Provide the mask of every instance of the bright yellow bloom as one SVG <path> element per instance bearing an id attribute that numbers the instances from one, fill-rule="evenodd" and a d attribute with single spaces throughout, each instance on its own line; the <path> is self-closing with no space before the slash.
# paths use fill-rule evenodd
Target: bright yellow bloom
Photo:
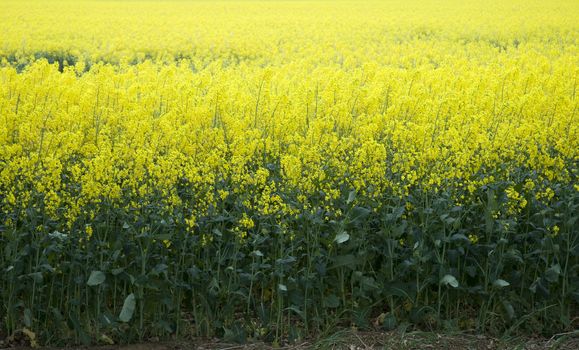
<path id="1" fill-rule="evenodd" d="M 470 234 L 469 233 L 468 238 L 471 243 L 471 244 L 475 244 L 479 241 L 479 237 L 475 234 Z"/>
<path id="2" fill-rule="evenodd" d="M 530 200 L 549 203 L 555 198 L 554 184 L 569 184 L 575 177 L 579 134 L 574 93 L 579 67 L 576 44 L 578 1 L 436 1 L 432 0 L 347 2 L 274 2 L 270 6 L 242 1 L 215 2 L 181 1 L 147 2 L 84 2 L 27 0 L 2 2 L 0 14 L 0 156 L 0 210 L 25 216 L 24 208 L 40 209 L 48 220 L 70 230 L 97 216 L 100 207 L 108 206 L 136 214 L 154 205 L 163 217 L 175 217 L 190 232 L 198 231 L 201 219 L 233 204 L 238 210 L 280 221 L 307 213 L 322 213 L 329 221 L 343 218 L 340 208 L 348 193 L 357 193 L 351 205 L 366 205 L 379 214 L 385 196 L 397 197 L 401 204 L 417 192 L 439 194 L 447 190 L 457 207 L 471 204 L 488 184 L 508 183 L 501 207 L 491 215 L 522 215 Z M 237 213 L 238 225 L 247 233 L 252 223 Z M 203 245 L 212 240 L 211 233 L 200 232 Z M 416 210 L 408 204 L 403 219 Z"/>

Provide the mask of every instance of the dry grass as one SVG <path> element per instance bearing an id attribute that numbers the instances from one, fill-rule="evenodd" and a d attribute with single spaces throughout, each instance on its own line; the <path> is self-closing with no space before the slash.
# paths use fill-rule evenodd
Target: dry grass
<path id="1" fill-rule="evenodd" d="M 543 338 L 518 337 L 506 339 L 495 338 L 490 336 L 459 333 L 455 334 L 443 334 L 431 332 L 415 332 L 405 333 L 397 331 L 389 332 L 361 332 L 349 330 L 340 330 L 333 334 L 320 339 L 307 341 L 295 344 L 287 344 L 283 346 L 274 346 L 260 342 L 245 344 L 235 344 L 222 342 L 218 340 L 196 339 L 178 341 L 160 342 L 154 339 L 146 343 L 127 345 L 115 345 L 84 347 L 70 347 L 65 349 L 74 350 L 185 350 L 189 349 L 206 350 L 300 350 L 305 349 L 328 350 L 359 350 L 382 349 L 410 350 L 415 349 L 445 349 L 494 350 L 511 349 L 530 350 L 549 349 L 572 350 L 579 349 L 579 331 L 572 332 L 556 335 L 549 339 Z M 0 342 L 0 348 L 31 350 L 30 346 L 17 346 L 4 342 Z M 56 348 L 45 348 L 45 350 L 53 350 Z"/>

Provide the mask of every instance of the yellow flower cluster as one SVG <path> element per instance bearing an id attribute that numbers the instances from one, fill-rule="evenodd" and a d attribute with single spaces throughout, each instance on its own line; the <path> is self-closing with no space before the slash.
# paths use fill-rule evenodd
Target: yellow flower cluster
<path id="1" fill-rule="evenodd" d="M 507 206 L 507 211 L 511 214 L 513 214 L 519 212 L 526 207 L 527 203 L 527 200 L 520 195 L 513 187 L 508 187 L 505 191 L 506 195 L 508 199 Z"/>
<path id="2" fill-rule="evenodd" d="M 537 191 L 537 198 L 550 200 L 554 195 L 545 183 L 574 181 L 579 147 L 576 94 L 579 65 L 576 42 L 579 28 L 579 1 L 496 1 L 302 2 L 190 1 L 134 2 L 64 1 L 3 1 L 0 6 L 0 205 L 5 212 L 32 207 L 70 228 L 80 216 L 92 218 L 103 204 L 133 212 L 153 203 L 170 216 L 178 207 L 192 231 L 198 218 L 230 201 L 245 211 L 279 218 L 321 208 L 340 216 L 335 202 L 354 189 L 358 199 L 378 200 L 387 192 L 403 198 L 414 188 L 435 193 L 451 186 L 472 193 L 497 179 Z M 510 211 L 519 211 L 527 205 L 523 195 L 509 186 Z M 520 168 L 533 172 L 536 182 L 514 175 Z M 238 223 L 244 231 L 253 227 L 254 222 L 244 215 Z"/>

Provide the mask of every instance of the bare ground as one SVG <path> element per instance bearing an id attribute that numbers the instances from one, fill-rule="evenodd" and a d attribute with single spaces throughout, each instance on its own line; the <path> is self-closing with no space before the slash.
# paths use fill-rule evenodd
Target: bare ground
<path id="1" fill-rule="evenodd" d="M 499 339 L 481 335 L 459 334 L 442 334 L 430 332 L 413 332 L 409 333 L 391 332 L 356 332 L 349 330 L 343 330 L 321 339 L 303 342 L 295 344 L 275 347 L 270 344 L 261 343 L 237 344 L 226 343 L 216 340 L 198 339 L 164 342 L 149 341 L 145 343 L 129 345 L 119 345 L 68 347 L 69 350 L 182 350 L 190 349 L 207 350 L 256 350 L 261 349 L 268 350 L 337 349 L 354 350 L 387 349 L 405 350 L 416 349 L 448 349 L 452 350 L 465 349 L 479 350 L 522 349 L 534 350 L 545 349 L 579 350 L 579 330 L 554 336 L 548 339 L 544 338 L 521 338 Z M 31 346 L 10 346 L 6 343 L 0 343 L 0 348 L 31 350 Z M 57 348 L 43 348 L 47 350 L 52 350 Z"/>

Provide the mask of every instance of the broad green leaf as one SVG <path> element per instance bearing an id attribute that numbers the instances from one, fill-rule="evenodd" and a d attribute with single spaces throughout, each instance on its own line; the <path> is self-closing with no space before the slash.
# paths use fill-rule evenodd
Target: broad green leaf
<path id="1" fill-rule="evenodd" d="M 340 301 L 338 297 L 334 294 L 330 294 L 330 295 L 324 298 L 323 302 L 323 306 L 326 308 L 336 308 L 340 305 Z"/>
<path id="2" fill-rule="evenodd" d="M 502 303 L 504 309 L 508 316 L 509 320 L 513 320 L 515 317 L 515 312 L 514 308 L 511 303 L 506 300 L 505 299 Z"/>
<path id="3" fill-rule="evenodd" d="M 297 306 L 293 305 L 285 309 L 286 310 L 292 311 L 296 313 L 298 315 L 303 319 L 306 319 L 306 316 L 304 312 L 300 310 Z"/>
<path id="4" fill-rule="evenodd" d="M 27 275 L 30 276 L 34 282 L 39 284 L 43 282 L 43 276 L 41 272 L 33 272 L 35 273 L 31 273 Z"/>
<path id="5" fill-rule="evenodd" d="M 444 285 L 449 285 L 454 288 L 457 288 L 459 285 L 459 283 L 455 277 L 449 274 L 446 274 L 440 281 L 440 283 Z"/>
<path id="6" fill-rule="evenodd" d="M 353 202 L 355 200 L 356 196 L 356 190 L 351 190 L 349 193 L 347 201 L 347 204 L 349 204 Z"/>
<path id="7" fill-rule="evenodd" d="M 151 270 L 151 274 L 157 276 L 162 273 L 166 273 L 166 272 L 168 269 L 168 265 L 161 263 L 159 264 L 158 264 Z"/>
<path id="8" fill-rule="evenodd" d="M 290 264 L 296 261 L 296 258 L 292 256 L 288 256 L 288 257 L 281 259 L 281 258 L 276 260 L 276 264 L 283 265 Z"/>
<path id="9" fill-rule="evenodd" d="M 333 261 L 333 265 L 332 263 L 331 268 L 337 268 L 341 267 L 346 266 L 352 269 L 354 269 L 356 265 L 360 264 L 360 259 L 357 259 L 354 255 L 350 254 L 346 254 L 348 255 L 343 255 L 337 256 L 332 259 Z"/>
<path id="10" fill-rule="evenodd" d="M 347 232 L 344 231 L 336 235 L 336 236 L 334 240 L 337 244 L 340 244 L 345 242 L 349 240 L 350 236 Z"/>
<path id="11" fill-rule="evenodd" d="M 100 271 L 92 271 L 87 282 L 87 285 L 90 286 L 96 286 L 101 284 L 105 281 L 106 277 L 104 273 Z"/>
<path id="12" fill-rule="evenodd" d="M 469 241 L 468 237 L 463 234 L 455 234 L 451 236 L 451 241 L 462 241 L 466 243 L 470 242 Z"/>
<path id="13" fill-rule="evenodd" d="M 394 226 L 392 229 L 393 237 L 397 238 L 401 236 L 405 231 L 407 227 L 407 222 L 405 221 L 398 225 Z"/>
<path id="14" fill-rule="evenodd" d="M 280 291 L 287 292 L 287 286 L 283 284 L 278 284 L 278 288 Z"/>
<path id="15" fill-rule="evenodd" d="M 385 296 L 396 296 L 406 298 L 410 298 L 410 292 L 411 288 L 409 284 L 401 282 L 390 282 L 392 283 L 388 283 L 384 284 L 384 287 L 383 292 Z"/>
<path id="16" fill-rule="evenodd" d="M 510 285 L 510 283 L 502 279 L 498 279 L 493 282 L 493 286 L 497 288 L 502 288 L 506 287 Z"/>
<path id="17" fill-rule="evenodd" d="M 111 273 L 115 276 L 116 276 L 122 273 L 123 271 L 124 273 L 124 268 L 116 268 L 112 270 L 111 269 Z"/>
<path id="18" fill-rule="evenodd" d="M 359 223 L 364 220 L 371 214 L 371 210 L 363 207 L 354 207 L 351 212 L 350 215 L 350 221 L 353 223 Z"/>
<path id="19" fill-rule="evenodd" d="M 369 290 L 367 291 L 379 289 L 380 288 L 372 277 L 362 277 L 360 284 L 360 286 L 365 290 Z"/>
<path id="20" fill-rule="evenodd" d="M 561 268 L 559 264 L 556 264 L 547 269 L 545 273 L 545 277 L 549 282 L 553 283 L 557 281 L 561 272 Z"/>
<path id="21" fill-rule="evenodd" d="M 122 322 L 129 322 L 132 318 L 136 305 L 136 300 L 135 295 L 132 293 L 126 297 L 121 312 L 119 316 L 119 320 Z"/>

